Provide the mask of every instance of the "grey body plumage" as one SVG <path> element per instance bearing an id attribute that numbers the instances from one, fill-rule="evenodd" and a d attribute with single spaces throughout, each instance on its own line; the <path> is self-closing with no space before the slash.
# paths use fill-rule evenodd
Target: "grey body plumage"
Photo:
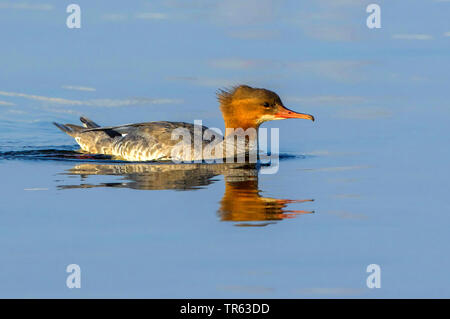
<path id="1" fill-rule="evenodd" d="M 208 128 L 204 126 L 197 126 L 193 124 L 182 122 L 169 122 L 165 121 L 130 124 L 118 126 L 102 127 L 91 120 L 84 117 L 79 118 L 85 127 L 69 124 L 64 124 L 54 123 L 58 128 L 73 137 L 80 146 L 81 150 L 89 153 L 111 155 L 119 159 L 130 161 L 164 161 L 172 160 L 189 161 L 202 159 L 202 154 L 196 155 L 194 151 L 194 145 L 195 135 L 197 134 L 197 140 L 201 141 L 203 147 L 210 142 L 202 139 L 204 133 Z M 180 146 L 178 151 L 173 148 L 180 143 L 180 139 L 171 137 L 175 129 L 181 129 L 190 134 L 192 136 L 187 141 L 190 152 L 184 152 Z"/>

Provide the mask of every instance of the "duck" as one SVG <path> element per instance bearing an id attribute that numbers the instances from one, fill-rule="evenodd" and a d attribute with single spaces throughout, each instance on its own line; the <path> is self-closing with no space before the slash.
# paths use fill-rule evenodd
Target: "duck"
<path id="1" fill-rule="evenodd" d="M 107 155 L 119 160 L 136 162 L 147 161 L 197 162 L 202 161 L 221 161 L 225 159 L 242 159 L 246 161 L 257 160 L 258 142 L 258 130 L 261 124 L 268 121 L 290 119 L 302 119 L 315 120 L 313 115 L 293 111 L 285 107 L 279 96 L 275 92 L 262 88 L 256 88 L 246 85 L 241 85 L 226 89 L 220 89 L 216 92 L 226 129 L 225 134 L 197 123 L 158 121 L 128 124 L 116 126 L 101 126 L 86 117 L 79 117 L 82 125 L 53 123 L 59 129 L 74 138 L 83 153 Z"/>

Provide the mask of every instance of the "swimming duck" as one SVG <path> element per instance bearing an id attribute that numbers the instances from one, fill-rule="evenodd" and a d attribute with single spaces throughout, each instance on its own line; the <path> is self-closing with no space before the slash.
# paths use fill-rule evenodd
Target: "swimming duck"
<path id="1" fill-rule="evenodd" d="M 314 120 L 312 115 L 294 112 L 285 107 L 280 98 L 275 92 L 261 88 L 255 88 L 245 85 L 241 85 L 228 90 L 219 90 L 217 94 L 226 129 L 224 137 L 216 131 L 204 126 L 182 122 L 159 121 L 102 127 L 86 117 L 79 118 L 84 126 L 54 123 L 61 130 L 74 138 L 84 152 L 92 154 L 103 154 L 127 161 L 197 161 L 228 158 L 250 153 L 257 150 L 258 140 L 258 129 L 261 124 L 268 121 L 295 118 Z M 243 143 L 239 142 L 239 137 L 243 137 Z"/>

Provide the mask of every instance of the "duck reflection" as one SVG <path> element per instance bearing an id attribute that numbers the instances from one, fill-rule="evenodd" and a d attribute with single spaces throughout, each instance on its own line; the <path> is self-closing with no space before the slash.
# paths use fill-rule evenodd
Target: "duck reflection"
<path id="1" fill-rule="evenodd" d="M 220 203 L 218 215 L 222 221 L 238 222 L 235 226 L 265 226 L 284 219 L 293 218 L 301 214 L 314 213 L 311 211 L 286 209 L 288 204 L 312 201 L 312 199 L 302 200 L 279 199 L 261 196 L 258 186 L 258 167 L 253 164 L 105 164 L 87 163 L 74 166 L 63 174 L 73 176 L 79 176 L 82 180 L 77 184 L 57 186 L 61 189 L 68 189 L 106 187 L 127 188 L 142 190 L 193 190 L 203 188 L 219 180 L 220 175 L 224 175 L 225 185 L 225 191 Z M 87 181 L 91 175 L 120 176 L 120 180 L 115 182 L 94 184 Z"/>

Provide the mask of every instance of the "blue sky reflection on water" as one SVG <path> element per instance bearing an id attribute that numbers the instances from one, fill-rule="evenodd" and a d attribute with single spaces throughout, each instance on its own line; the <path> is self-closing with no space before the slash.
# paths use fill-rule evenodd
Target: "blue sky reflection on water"
<path id="1" fill-rule="evenodd" d="M 0 297 L 276 297 L 299 298 L 320 297 L 449 297 L 448 274 L 450 263 L 447 250 L 450 202 L 448 198 L 449 128 L 450 109 L 448 87 L 450 36 L 449 1 L 378 1 L 382 9 L 382 29 L 370 31 L 365 25 L 366 7 L 371 1 L 332 0 L 298 1 L 190 1 L 134 1 L 133 5 L 107 1 L 77 1 L 82 9 L 82 29 L 70 30 L 65 27 L 65 2 L 43 0 L 38 3 L 0 1 L 0 37 L 4 43 L 0 55 L 0 171 L 2 175 L 0 211 Z M 158 120 L 202 120 L 205 126 L 224 128 L 214 92 L 217 88 L 243 83 L 275 90 L 290 109 L 315 115 L 317 122 L 294 120 L 266 123 L 264 127 L 280 127 L 280 153 L 297 156 L 281 160 L 278 174 L 253 176 L 245 186 L 245 192 L 263 209 L 277 199 L 303 200 L 315 199 L 311 202 L 281 204 L 265 214 L 264 227 L 241 227 L 238 216 L 222 212 L 232 211 L 226 198 L 239 182 L 220 172 L 197 174 L 165 175 L 126 169 L 93 160 L 37 160 L 28 156 L 6 160 L 5 152 L 24 152 L 42 149 L 73 150 L 75 142 L 52 126 L 51 121 L 75 123 L 82 114 L 106 125 Z M 82 289 L 67 290 L 65 267 L 72 262 L 82 266 Z M 366 266 L 376 262 L 382 269 L 382 289 L 371 290 L 366 287 Z M 315 211 L 292 218 L 275 218 L 292 210 Z"/>

